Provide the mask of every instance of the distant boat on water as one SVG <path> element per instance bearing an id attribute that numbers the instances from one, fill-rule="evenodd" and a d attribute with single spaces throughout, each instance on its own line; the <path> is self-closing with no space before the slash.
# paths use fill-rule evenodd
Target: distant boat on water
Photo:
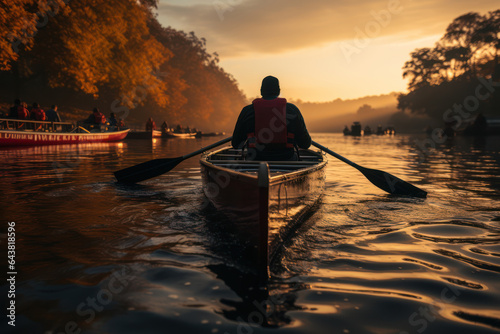
<path id="1" fill-rule="evenodd" d="M 132 131 L 129 133 L 127 138 L 130 139 L 149 139 L 162 137 L 162 132 L 158 130 L 152 130 L 150 131 Z"/>
<path id="2" fill-rule="evenodd" d="M 351 128 L 350 131 L 346 125 L 344 129 L 343 132 L 345 136 L 361 136 L 362 134 L 362 128 L 360 122 L 354 122 L 352 126 L 351 124 Z"/>
<path id="3" fill-rule="evenodd" d="M 205 133 L 201 131 L 198 131 L 196 134 L 196 138 L 207 137 L 221 136 L 225 135 L 225 132 L 213 132 Z"/>
<path id="4" fill-rule="evenodd" d="M 371 135 L 372 133 L 372 131 L 370 127 L 368 126 L 366 126 L 363 132 L 363 135 L 366 136 Z"/>
<path id="5" fill-rule="evenodd" d="M 165 138 L 195 138 L 195 137 L 197 133 L 195 132 L 181 132 L 171 131 L 167 131 L 162 133 L 162 137 Z"/>
<path id="6" fill-rule="evenodd" d="M 456 132 L 459 134 L 466 135 L 480 136 L 495 135 L 500 135 L 500 116 L 484 115 L 480 114 L 476 116 L 474 121 L 469 123 L 465 125 L 465 128 L 460 129 Z"/>
<path id="7" fill-rule="evenodd" d="M 50 145 L 90 143 L 121 141 L 126 137 L 130 129 L 119 129 L 115 127 L 109 127 L 104 125 L 94 126 L 90 129 L 67 122 L 50 122 L 0 118 L 0 147 L 11 146 L 27 146 Z"/>
<path id="8" fill-rule="evenodd" d="M 365 126 L 364 130 L 362 130 L 362 126 L 361 126 L 360 122 L 353 122 L 353 126 L 352 124 L 350 130 L 347 125 L 345 127 L 342 133 L 346 136 L 369 136 L 373 134 L 374 133 L 371 128 L 370 126 Z M 384 129 L 381 125 L 379 125 L 375 133 L 377 135 L 395 135 L 396 132 L 394 127 L 393 126 L 389 126 Z"/>

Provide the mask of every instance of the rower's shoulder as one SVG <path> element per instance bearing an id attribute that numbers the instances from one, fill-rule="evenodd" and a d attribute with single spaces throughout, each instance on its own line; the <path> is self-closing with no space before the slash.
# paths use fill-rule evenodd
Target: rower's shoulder
<path id="1" fill-rule="evenodd" d="M 254 108 L 252 104 L 244 106 L 241 112 L 242 115 L 253 114 L 254 112 Z"/>
<path id="2" fill-rule="evenodd" d="M 287 110 L 292 112 L 299 113 L 300 113 L 300 112 L 299 108 L 295 105 L 291 103 L 287 103 Z"/>

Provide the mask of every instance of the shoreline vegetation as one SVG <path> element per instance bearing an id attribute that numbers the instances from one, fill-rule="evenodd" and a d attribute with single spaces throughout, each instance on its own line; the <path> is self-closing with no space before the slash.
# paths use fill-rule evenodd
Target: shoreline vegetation
<path id="1" fill-rule="evenodd" d="M 410 54 L 410 60 L 405 63 L 403 69 L 403 78 L 409 79 L 407 94 L 398 95 L 398 109 L 403 112 L 407 111 L 413 115 L 427 116 L 438 126 L 444 126 L 454 131 L 462 129 L 468 122 L 484 115 L 495 119 L 500 117 L 500 9 L 483 15 L 473 12 L 465 14 L 457 18 L 448 26 L 444 35 L 433 47 L 419 48 Z"/>
<path id="2" fill-rule="evenodd" d="M 43 106 L 58 105 L 65 120 L 75 120 L 81 117 L 86 118 L 93 108 L 97 107 L 107 115 L 112 112 L 127 122 L 145 122 L 148 117 L 174 124 L 186 124 L 205 129 L 213 128 L 224 129 L 231 126 L 238 113 L 247 100 L 234 78 L 219 66 L 218 54 L 207 52 L 205 38 L 199 38 L 192 32 L 188 33 L 161 26 L 156 17 L 157 0 L 97 0 L 92 2 L 59 0 L 15 0 L 7 8 L 0 8 L 0 24 L 3 28 L 0 32 L 0 101 L 10 104 L 17 98 L 31 104 L 35 101 Z"/>
<path id="3" fill-rule="evenodd" d="M 169 124 L 186 124 L 207 131 L 215 129 L 227 131 L 232 129 L 242 107 L 251 101 L 239 88 L 237 81 L 220 67 L 217 53 L 207 53 L 205 39 L 161 25 L 156 18 L 157 0 L 96 0 L 91 5 L 81 1 L 53 0 L 19 0 L 12 2 L 9 12 L 0 8 L 0 24 L 8 28 L 0 30 L 0 109 L 7 111 L 16 97 L 31 105 L 35 101 L 46 107 L 56 103 L 65 121 L 76 121 L 86 118 L 96 106 L 108 116 L 112 112 L 128 124 L 143 123 L 150 117 L 161 123 L 165 120 Z M 404 65 L 402 75 L 409 81 L 407 93 L 395 92 L 346 100 L 339 99 L 320 103 L 289 99 L 302 110 L 310 132 L 337 132 L 357 121 L 372 127 L 392 125 L 401 133 L 422 132 L 424 128 L 452 127 L 457 129 L 481 113 L 500 118 L 500 9 L 483 15 L 471 12 L 454 19 L 435 46 L 416 49 Z M 480 85 L 481 96 L 476 96 Z"/>

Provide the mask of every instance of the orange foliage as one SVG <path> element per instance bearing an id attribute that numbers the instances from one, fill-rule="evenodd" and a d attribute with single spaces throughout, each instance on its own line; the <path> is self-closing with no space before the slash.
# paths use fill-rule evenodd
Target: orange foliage
<path id="1" fill-rule="evenodd" d="M 70 89 L 75 92 L 75 97 L 87 96 L 86 106 L 93 103 L 88 97 L 101 99 L 101 105 L 108 105 L 112 108 L 131 110 L 140 118 L 158 115 L 172 123 L 186 123 L 199 127 L 212 125 L 227 128 L 232 127 L 239 112 L 246 101 L 235 80 L 218 66 L 217 55 L 206 52 L 205 39 L 196 37 L 194 33 L 186 33 L 161 26 L 152 13 L 158 0 L 11 0 L 9 5 L 1 4 L 0 9 L 0 24 L 8 28 L 0 31 L 0 71 L 0 84 L 15 92 L 17 96 L 25 91 L 35 92 L 43 96 L 50 95 L 52 100 L 62 99 L 52 95 L 50 89 Z M 14 39 L 20 44 L 19 52 L 13 52 L 12 45 Z"/>

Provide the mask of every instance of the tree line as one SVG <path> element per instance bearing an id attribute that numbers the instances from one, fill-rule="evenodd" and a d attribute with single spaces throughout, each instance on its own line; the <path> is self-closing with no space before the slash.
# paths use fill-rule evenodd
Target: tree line
<path id="1" fill-rule="evenodd" d="M 188 124 L 199 127 L 211 125 L 220 128 L 231 127 L 246 100 L 233 77 L 220 68 L 218 54 L 207 52 L 205 39 L 197 37 L 193 32 L 189 33 L 161 26 L 154 13 L 157 7 L 157 0 L 2 0 L 0 7 L 0 49 L 0 83 L 2 100 L 20 98 L 47 104 L 57 104 L 89 109 L 96 105 L 104 111 L 114 112 L 123 117 L 141 120 L 151 116 L 171 122 Z"/>
<path id="2" fill-rule="evenodd" d="M 452 122 L 458 115 L 452 115 L 448 110 L 458 113 L 465 109 L 462 114 L 472 117 L 480 113 L 500 113 L 500 83 L 500 64 L 499 60 L 500 40 L 500 10 L 496 10 L 483 15 L 471 12 L 456 18 L 449 24 L 443 37 L 437 42 L 433 48 L 418 48 L 410 54 L 410 60 L 405 63 L 403 69 L 403 77 L 408 79 L 408 87 L 409 93 L 399 95 L 398 100 L 398 108 L 402 110 L 409 110 L 416 114 L 425 114 L 437 119 Z"/>

